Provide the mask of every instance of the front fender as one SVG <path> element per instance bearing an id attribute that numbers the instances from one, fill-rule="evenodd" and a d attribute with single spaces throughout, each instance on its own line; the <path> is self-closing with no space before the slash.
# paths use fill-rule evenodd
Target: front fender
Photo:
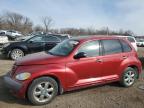
<path id="1" fill-rule="evenodd" d="M 24 83 L 26 84 L 24 85 L 29 85 L 34 79 L 44 76 L 52 76 L 58 79 L 60 83 L 64 90 L 65 90 L 66 85 L 65 70 L 65 66 L 64 64 L 58 65 L 60 64 L 49 64 L 47 65 L 40 65 L 36 66 L 38 65 L 26 66 L 19 66 L 14 75 L 15 76 L 20 73 L 24 72 L 28 72 L 31 73 L 31 78 L 23 82 Z M 28 86 L 26 86 L 25 88 L 26 90 Z"/>

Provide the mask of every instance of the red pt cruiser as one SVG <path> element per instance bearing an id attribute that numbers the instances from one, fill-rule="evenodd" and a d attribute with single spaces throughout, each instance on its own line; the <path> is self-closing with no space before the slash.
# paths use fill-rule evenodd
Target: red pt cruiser
<path id="1" fill-rule="evenodd" d="M 63 92 L 95 85 L 113 82 L 118 82 L 125 87 L 128 87 L 133 85 L 135 81 L 139 78 L 139 74 L 140 74 L 142 70 L 141 63 L 138 58 L 136 51 L 128 41 L 117 37 L 107 36 L 96 36 L 98 37 L 92 36 L 94 37 L 79 37 L 66 40 L 59 44 L 51 50 L 46 52 L 42 52 L 26 56 L 21 59 L 17 60 L 13 66 L 12 70 L 6 75 L 4 76 L 4 80 L 5 84 L 8 88 L 12 90 L 15 95 L 22 98 L 28 98 L 31 103 L 38 105 L 49 103 L 57 94 L 62 94 Z"/>

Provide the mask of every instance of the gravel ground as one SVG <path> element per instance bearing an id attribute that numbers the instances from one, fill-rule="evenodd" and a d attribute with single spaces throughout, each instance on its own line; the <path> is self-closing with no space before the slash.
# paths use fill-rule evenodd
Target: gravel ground
<path id="1" fill-rule="evenodd" d="M 30 108 L 28 107 L 35 108 L 144 108 L 144 90 L 139 89 L 139 86 L 144 86 L 144 79 L 142 78 L 139 79 L 132 87 L 126 88 L 121 87 L 118 83 L 114 83 L 98 86 L 92 87 L 85 89 L 78 90 L 65 93 L 62 95 L 57 96 L 51 103 L 46 105 L 40 106 L 33 106 L 26 100 L 24 100 L 18 99 L 11 95 L 7 89 L 4 86 L 3 82 L 2 77 L 6 72 L 10 70 L 11 67 L 14 62 L 10 60 L 7 60 L 0 58 L 0 108 Z M 142 57 L 144 50 L 143 48 L 139 48 L 139 55 Z M 143 59 L 141 58 L 142 63 L 143 63 Z"/>

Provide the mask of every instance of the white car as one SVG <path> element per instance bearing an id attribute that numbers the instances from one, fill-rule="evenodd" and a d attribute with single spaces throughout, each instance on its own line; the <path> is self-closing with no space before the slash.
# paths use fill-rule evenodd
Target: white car
<path id="1" fill-rule="evenodd" d="M 4 44 L 9 42 L 8 39 L 8 37 L 6 36 L 0 36 L 0 47 Z"/>
<path id="2" fill-rule="evenodd" d="M 143 47 L 144 45 L 144 39 L 140 39 L 138 40 L 137 41 L 137 46 L 139 47 Z"/>
<path id="3" fill-rule="evenodd" d="M 3 35 L 1 36 L 6 35 L 7 31 L 8 30 L 0 30 L 0 35 Z"/>
<path id="4" fill-rule="evenodd" d="M 132 44 L 136 51 L 138 50 L 137 46 L 137 42 L 135 38 L 136 37 L 130 36 L 116 36 L 119 37 L 126 39 Z"/>
<path id="5" fill-rule="evenodd" d="M 8 30 L 6 33 L 6 35 L 10 38 L 15 39 L 17 37 L 23 36 L 22 35 L 20 32 L 12 30 Z"/>

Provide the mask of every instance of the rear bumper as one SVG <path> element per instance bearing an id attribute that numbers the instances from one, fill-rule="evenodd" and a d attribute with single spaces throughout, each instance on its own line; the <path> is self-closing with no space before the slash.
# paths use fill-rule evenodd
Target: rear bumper
<path id="1" fill-rule="evenodd" d="M 17 92 L 21 89 L 22 85 L 22 84 L 12 79 L 7 75 L 5 76 L 4 77 L 4 82 L 5 86 L 15 92 Z"/>

